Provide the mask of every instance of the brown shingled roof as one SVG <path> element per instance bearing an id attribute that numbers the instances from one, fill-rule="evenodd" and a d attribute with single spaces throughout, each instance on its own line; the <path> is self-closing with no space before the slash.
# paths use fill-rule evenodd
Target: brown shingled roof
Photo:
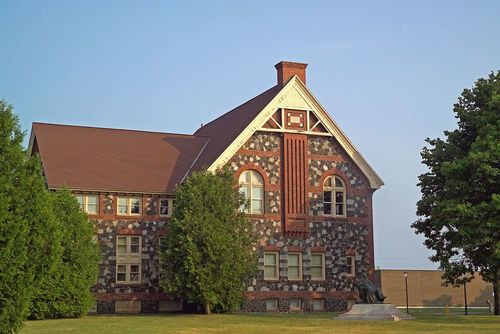
<path id="1" fill-rule="evenodd" d="M 250 123 L 281 90 L 282 86 L 274 86 L 259 95 L 239 106 L 200 128 L 193 134 L 197 136 L 209 137 L 210 140 L 198 159 L 195 164 L 193 169 L 199 169 L 205 167 L 209 167 L 224 151 Z"/>
<path id="2" fill-rule="evenodd" d="M 165 193 L 172 194 L 176 184 L 180 183 L 194 161 L 209 139 L 200 136 L 125 130 L 38 123 L 34 123 L 32 133 L 35 150 L 39 150 L 49 189 L 67 186 L 72 189 L 149 193 Z"/>
<path id="3" fill-rule="evenodd" d="M 194 135 L 175 134 L 104 128 L 38 123 L 33 123 L 32 135 L 33 141 L 33 151 L 39 151 L 49 188 L 59 188 L 65 186 L 75 190 L 150 193 L 162 193 L 173 194 L 176 184 L 180 183 L 189 171 L 209 167 L 276 95 L 283 87 L 275 86 L 198 129 Z"/>

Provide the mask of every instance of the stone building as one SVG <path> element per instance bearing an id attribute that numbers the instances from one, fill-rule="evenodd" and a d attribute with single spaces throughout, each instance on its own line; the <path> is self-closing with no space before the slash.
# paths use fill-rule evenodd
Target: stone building
<path id="1" fill-rule="evenodd" d="M 141 312 L 160 312 L 180 310 L 183 304 L 163 293 L 159 287 L 159 242 L 165 232 L 173 208 L 174 190 L 193 170 L 206 169 L 212 171 L 227 164 L 233 169 L 241 190 L 250 201 L 247 213 L 260 237 L 258 272 L 246 288 L 244 309 L 250 311 L 324 311 L 343 310 L 358 296 L 354 286 L 357 278 L 369 275 L 374 269 L 372 193 L 383 185 L 382 181 L 306 86 L 306 63 L 279 62 L 276 66 L 278 84 L 200 128 L 191 135 L 34 123 L 30 141 L 31 154 L 40 154 L 49 189 L 68 186 L 79 200 L 82 207 L 95 222 L 98 239 L 102 253 L 98 282 L 94 288 L 98 313 Z"/>

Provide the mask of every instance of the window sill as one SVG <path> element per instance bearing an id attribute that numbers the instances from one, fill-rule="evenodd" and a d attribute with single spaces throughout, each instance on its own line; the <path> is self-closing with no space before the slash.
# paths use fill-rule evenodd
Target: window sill
<path id="1" fill-rule="evenodd" d="M 279 278 L 268 278 L 264 277 L 264 281 L 273 281 L 274 282 L 279 281 Z"/>
<path id="2" fill-rule="evenodd" d="M 347 218 L 347 215 L 335 215 L 321 214 L 323 215 L 318 215 L 320 216 L 330 218 Z"/>

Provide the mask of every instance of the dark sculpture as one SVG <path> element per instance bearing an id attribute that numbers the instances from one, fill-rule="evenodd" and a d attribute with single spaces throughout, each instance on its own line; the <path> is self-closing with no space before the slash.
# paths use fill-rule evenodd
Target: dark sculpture
<path id="1" fill-rule="evenodd" d="M 372 282 L 365 278 L 359 280 L 357 285 L 360 296 L 362 303 L 372 304 L 376 304 L 383 303 L 386 297 L 383 294 L 380 288 L 376 287 Z"/>

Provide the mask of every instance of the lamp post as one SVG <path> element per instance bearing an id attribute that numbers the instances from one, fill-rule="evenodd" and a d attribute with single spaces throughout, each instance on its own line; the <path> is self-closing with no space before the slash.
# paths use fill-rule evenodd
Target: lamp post
<path id="1" fill-rule="evenodd" d="M 409 312 L 408 295 L 408 279 L 407 281 L 408 276 L 408 272 L 404 272 L 405 286 L 406 305 L 406 309 L 407 315 Z"/>
<path id="2" fill-rule="evenodd" d="M 465 278 L 464 280 L 464 297 L 465 311 L 465 315 L 468 315 L 468 311 L 467 298 L 467 287 L 466 289 L 467 284 L 467 280 Z"/>

